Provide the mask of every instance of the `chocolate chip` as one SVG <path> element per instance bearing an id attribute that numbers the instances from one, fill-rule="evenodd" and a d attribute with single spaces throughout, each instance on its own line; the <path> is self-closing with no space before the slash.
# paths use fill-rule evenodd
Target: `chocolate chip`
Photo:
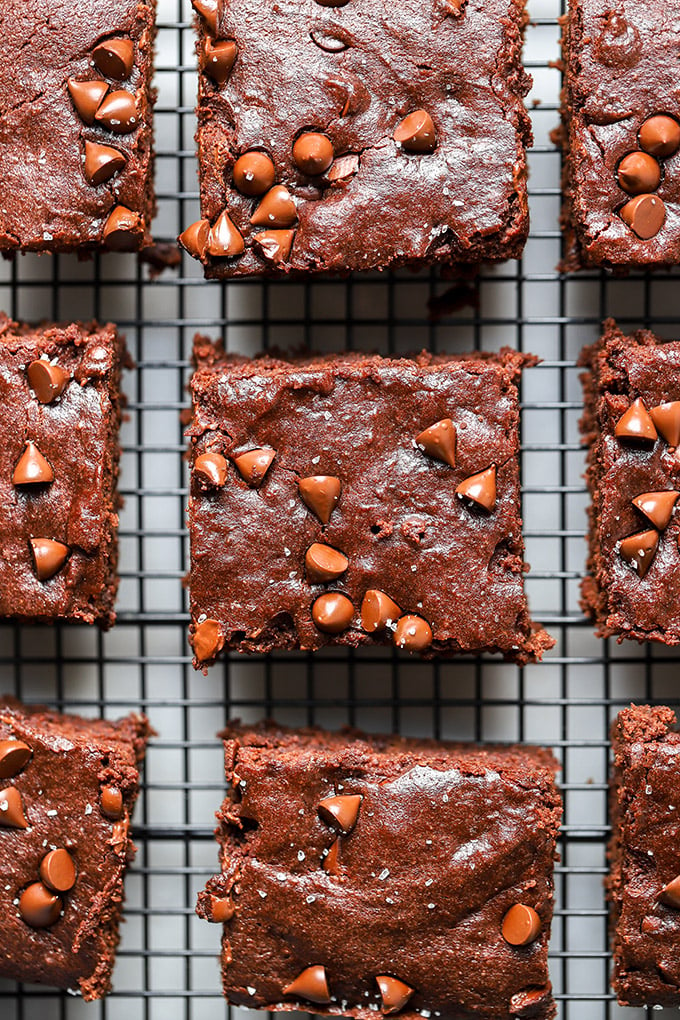
<path id="1" fill-rule="evenodd" d="M 28 828 L 29 824 L 25 814 L 22 798 L 20 792 L 14 787 L 10 787 L 0 790 L 0 827 L 17 828 L 24 829 Z"/>
<path id="2" fill-rule="evenodd" d="M 659 896 L 660 901 L 666 905 L 675 909 L 680 910 L 680 876 L 678 876 L 665 886 Z"/>
<path id="3" fill-rule="evenodd" d="M 109 786 L 101 788 L 100 801 L 102 813 L 112 820 L 117 820 L 121 818 L 123 811 L 123 798 L 121 790 L 117 787 Z"/>
<path id="4" fill-rule="evenodd" d="M 341 492 L 341 480 L 334 476 L 319 475 L 321 476 L 309 476 L 298 480 L 299 492 L 302 499 L 307 506 L 318 517 L 322 524 L 328 524 L 332 513 L 339 500 Z"/>
<path id="5" fill-rule="evenodd" d="M 316 3 L 323 7 L 342 7 L 346 5 L 350 0 L 316 0 Z"/>
<path id="6" fill-rule="evenodd" d="M 140 215 L 121 205 L 117 205 L 111 211 L 104 226 L 102 240 L 106 247 L 112 251 L 125 252 L 135 251 L 139 248 L 142 228 Z"/>
<path id="7" fill-rule="evenodd" d="M 318 809 L 322 817 L 327 823 L 337 827 L 344 834 L 349 833 L 356 824 L 363 799 L 362 795 L 338 795 L 323 799 L 319 802 Z"/>
<path id="8" fill-rule="evenodd" d="M 31 748 L 25 743 L 19 740 L 2 740 L 0 743 L 0 779 L 4 779 L 12 777 L 21 771 L 30 759 L 32 754 Z"/>
<path id="9" fill-rule="evenodd" d="M 324 173 L 332 164 L 334 157 L 334 149 L 332 144 L 326 136 L 318 132 L 306 132 L 299 136 L 293 146 L 293 159 L 300 171 L 309 176 L 318 176 Z"/>
<path id="10" fill-rule="evenodd" d="M 226 209 L 218 218 L 209 232 L 206 252 L 213 257 L 234 257 L 243 253 L 245 246 L 243 237 L 231 220 Z"/>
<path id="11" fill-rule="evenodd" d="M 676 502 L 680 493 L 673 490 L 656 492 L 649 492 L 641 494 L 631 501 L 650 521 L 660 532 L 666 528 L 670 520 Z"/>
<path id="12" fill-rule="evenodd" d="M 235 457 L 234 462 L 236 467 L 244 480 L 252 487 L 259 487 L 262 483 L 267 472 L 276 456 L 276 450 L 264 448 L 256 448 Z"/>
<path id="13" fill-rule="evenodd" d="M 217 34 L 218 0 L 191 0 L 194 9 L 204 21 L 206 26 L 213 34 Z"/>
<path id="14" fill-rule="evenodd" d="M 61 899 L 47 888 L 42 882 L 37 882 L 28 886 L 21 895 L 19 900 L 18 909 L 22 919 L 30 926 L 37 929 L 49 927 L 55 923 L 60 917 L 63 907 Z"/>
<path id="15" fill-rule="evenodd" d="M 277 265 L 287 260 L 291 251 L 295 235 L 295 230 L 265 230 L 253 236 L 253 243 L 262 257 L 273 264 Z"/>
<path id="16" fill-rule="evenodd" d="M 445 418 L 428 427 L 416 437 L 416 444 L 420 449 L 431 457 L 443 462 L 453 468 L 456 462 L 456 430 L 451 418 Z"/>
<path id="17" fill-rule="evenodd" d="M 210 231 L 210 222 L 206 219 L 202 219 L 190 225 L 190 226 L 179 235 L 178 241 L 191 257 L 196 259 L 203 260 L 206 254 Z"/>
<path id="18" fill-rule="evenodd" d="M 643 194 L 632 199 L 623 206 L 620 211 L 621 218 L 640 239 L 647 240 L 658 234 L 666 218 L 666 212 L 664 203 L 657 195 Z"/>
<path id="19" fill-rule="evenodd" d="M 97 111 L 109 88 L 105 82 L 97 80 L 79 81 L 69 78 L 68 87 L 74 106 L 82 121 L 89 126 L 93 125 Z"/>
<path id="20" fill-rule="evenodd" d="M 37 575 L 39 580 L 44 581 L 49 579 L 59 572 L 64 565 L 70 552 L 68 545 L 48 538 L 31 538 L 30 543 Z"/>
<path id="21" fill-rule="evenodd" d="M 219 86 L 226 83 L 230 76 L 238 54 L 237 44 L 233 40 L 215 41 L 206 39 L 203 50 L 203 59 L 202 70 L 207 75 Z"/>
<path id="22" fill-rule="evenodd" d="M 354 608 L 351 602 L 345 595 L 335 592 L 322 594 L 314 602 L 312 608 L 312 619 L 319 630 L 332 634 L 337 634 L 342 632 L 350 626 L 354 613 Z"/>
<path id="23" fill-rule="evenodd" d="M 655 442 L 658 437 L 654 424 L 641 398 L 637 398 L 620 418 L 615 426 L 615 434 L 617 439 L 642 442 Z"/>
<path id="24" fill-rule="evenodd" d="M 527 905 L 519 903 L 511 907 L 504 916 L 502 924 L 502 936 L 510 945 L 517 946 L 527 945 L 534 941 L 540 933 L 542 927 L 540 918 L 535 909 Z"/>
<path id="25" fill-rule="evenodd" d="M 61 395 L 70 379 L 69 373 L 57 365 L 42 359 L 32 362 L 29 366 L 27 372 L 28 382 L 36 397 L 42 403 L 51 403 Z"/>
<path id="26" fill-rule="evenodd" d="M 642 125 L 639 132 L 639 140 L 641 147 L 647 152 L 659 158 L 665 159 L 674 154 L 680 147 L 680 124 L 673 117 L 663 114 L 650 117 Z"/>
<path id="27" fill-rule="evenodd" d="M 105 97 L 97 109 L 94 119 L 108 129 L 117 134 L 126 134 L 135 130 L 138 126 L 139 121 L 135 96 L 126 90 L 116 90 Z"/>
<path id="28" fill-rule="evenodd" d="M 294 201 L 287 188 L 282 185 L 276 185 L 269 190 L 257 207 L 250 220 L 252 225 L 276 228 L 286 228 L 292 226 L 297 221 L 297 209 Z"/>
<path id="29" fill-rule="evenodd" d="M 73 859 L 67 850 L 59 848 L 51 851 L 44 857 L 40 865 L 40 876 L 45 886 L 57 893 L 65 893 L 72 889 L 76 880 L 76 868 Z"/>
<path id="30" fill-rule="evenodd" d="M 415 989 L 399 979 L 386 975 L 375 976 L 382 999 L 382 1012 L 387 1015 L 397 1013 L 403 1008 L 413 995 Z"/>
<path id="31" fill-rule="evenodd" d="M 14 485 L 49 484 L 54 480 L 54 473 L 51 466 L 32 441 L 27 441 L 23 452 L 14 470 L 12 479 Z"/>
<path id="32" fill-rule="evenodd" d="M 420 652 L 430 647 L 433 640 L 433 632 L 428 622 L 418 615 L 408 614 L 400 617 L 397 623 L 394 633 L 394 642 L 397 647 L 409 652 Z"/>
<path id="33" fill-rule="evenodd" d="M 327 178 L 331 185 L 338 186 L 347 184 L 352 177 L 358 172 L 360 161 L 359 156 L 353 153 L 349 153 L 336 159 L 328 171 Z"/>
<path id="34" fill-rule="evenodd" d="M 337 875 L 340 869 L 340 840 L 338 837 L 333 843 L 323 858 L 322 863 L 323 868 L 328 874 Z"/>
<path id="35" fill-rule="evenodd" d="M 545 1015 L 547 1011 L 547 1004 L 551 997 L 552 991 L 550 985 L 538 988 L 529 988 L 515 994 L 510 998 L 510 1015 L 521 1020 L 528 1020 Z"/>
<path id="36" fill-rule="evenodd" d="M 496 467 L 493 465 L 487 469 L 466 479 L 457 486 L 456 491 L 458 496 L 479 506 L 488 512 L 492 511 L 496 503 Z"/>
<path id="37" fill-rule="evenodd" d="M 121 81 L 130 76 L 134 63 L 134 43 L 129 39 L 118 38 L 109 40 L 97 46 L 93 52 L 93 60 L 96 67 L 106 76 Z"/>
<path id="38" fill-rule="evenodd" d="M 320 965 L 314 965 L 304 969 L 292 982 L 283 988 L 283 994 L 293 996 L 317 1003 L 322 1004 L 331 1002 L 325 968 Z"/>
<path id="39" fill-rule="evenodd" d="M 620 556 L 635 569 L 641 579 L 645 577 L 655 557 L 659 541 L 659 533 L 655 530 L 647 530 L 630 536 L 622 540 L 619 545 Z"/>
<path id="40" fill-rule="evenodd" d="M 349 561 L 345 555 L 330 546 L 320 543 L 313 543 L 307 550 L 305 557 L 305 565 L 307 578 L 310 583 L 327 583 L 337 579 L 348 569 Z"/>
<path id="41" fill-rule="evenodd" d="M 391 624 L 396 623 L 402 615 L 401 608 L 387 595 L 378 589 L 370 589 L 365 593 L 361 607 L 361 621 L 362 629 L 368 633 L 373 633 L 384 629 Z"/>
<path id="42" fill-rule="evenodd" d="M 680 401 L 672 401 L 663 403 L 651 409 L 649 413 L 654 425 L 658 431 L 670 446 L 677 447 L 680 443 Z"/>
<path id="43" fill-rule="evenodd" d="M 420 109 L 406 116 L 395 129 L 393 136 L 394 140 L 406 151 L 421 154 L 428 154 L 433 152 L 436 146 L 436 131 L 431 117 L 427 111 Z"/>
<path id="44" fill-rule="evenodd" d="M 226 458 L 217 452 L 208 452 L 198 456 L 194 463 L 194 475 L 203 488 L 221 487 L 225 485 L 227 477 L 228 465 Z"/>
<path id="45" fill-rule="evenodd" d="M 91 185 L 97 186 L 109 180 L 117 173 L 125 168 L 127 161 L 127 157 L 117 149 L 86 140 L 85 149 L 84 174 Z"/>
<path id="46" fill-rule="evenodd" d="M 647 153 L 636 151 L 626 155 L 619 164 L 617 171 L 617 178 L 621 188 L 629 194 L 634 195 L 652 192 L 658 187 L 661 177 L 660 167 L 656 159 Z"/>
<path id="47" fill-rule="evenodd" d="M 235 187 L 243 194 L 249 196 L 259 196 L 270 190 L 274 184 L 276 173 L 274 163 L 266 154 L 259 151 L 249 151 L 240 156 L 234 165 L 233 172 L 233 179 Z M 288 222 L 275 225 L 288 226 Z"/>
<path id="48" fill-rule="evenodd" d="M 210 618 L 206 618 L 195 626 L 193 637 L 193 647 L 196 658 L 200 662 L 209 662 L 215 658 L 224 646 L 225 638 L 222 628 L 218 621 Z"/>
<path id="49" fill-rule="evenodd" d="M 222 898 L 211 896 L 210 901 L 210 921 L 214 923 L 224 923 L 230 920 L 233 916 L 235 912 L 235 908 L 233 902 L 230 897 Z"/>

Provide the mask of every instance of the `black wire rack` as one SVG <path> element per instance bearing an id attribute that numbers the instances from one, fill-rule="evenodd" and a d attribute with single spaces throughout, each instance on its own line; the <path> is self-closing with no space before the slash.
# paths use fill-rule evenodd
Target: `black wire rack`
<path id="1" fill-rule="evenodd" d="M 219 930 L 194 917 L 195 894 L 217 865 L 212 816 L 224 793 L 222 751 L 214 733 L 228 716 L 253 721 L 267 715 L 289 724 L 316 723 L 469 740 L 523 740 L 552 746 L 561 760 L 565 807 L 550 965 L 562 1020 L 597 1020 L 645 1012 L 617 1008 L 610 991 L 603 879 L 608 828 L 606 801 L 609 719 L 630 700 L 678 703 L 678 655 L 667 649 L 597 641 L 578 609 L 578 587 L 585 559 L 584 459 L 576 429 L 582 402 L 576 360 L 582 345 L 596 338 L 603 317 L 614 313 L 624 329 L 646 325 L 666 336 L 678 335 L 677 274 L 635 275 L 623 281 L 592 272 L 566 279 L 553 268 L 559 260 L 560 158 L 548 136 L 558 120 L 559 72 L 556 68 L 561 0 L 531 0 L 525 55 L 535 86 L 529 99 L 536 140 L 530 156 L 532 233 L 523 261 L 486 270 L 468 287 L 453 286 L 434 274 L 397 273 L 309 283 L 248 281 L 209 285 L 191 260 L 153 280 L 132 256 L 110 255 L 82 263 L 71 257 L 26 257 L 0 266 L 0 307 L 19 319 L 111 318 L 125 330 L 137 367 L 126 379 L 128 417 L 123 428 L 121 572 L 118 624 L 108 635 L 86 628 L 0 626 L 0 686 L 28 702 L 45 701 L 61 709 L 116 717 L 134 708 L 147 712 L 159 734 L 150 747 L 134 830 L 140 852 L 127 880 L 126 922 L 111 997 L 91 1005 L 51 989 L 0 982 L 0 1020 L 73 1020 L 84 1016 L 106 1020 L 212 1020 L 229 1012 L 220 994 L 217 958 Z M 496 349 L 503 343 L 540 355 L 543 364 L 525 373 L 523 388 L 523 502 L 528 556 L 533 568 L 527 585 L 533 613 L 559 640 L 542 665 L 521 670 L 490 658 L 424 664 L 385 649 L 230 659 L 204 676 L 193 673 L 186 638 L 188 618 L 182 582 L 189 556 L 184 517 L 187 480 L 180 412 L 185 406 L 191 341 L 196 330 L 226 337 L 230 349 L 251 353 L 269 345 L 404 352 L 424 347 L 434 350 Z M 196 78 L 190 0 L 159 0 L 156 239 L 169 240 L 199 215 L 193 141 Z"/>

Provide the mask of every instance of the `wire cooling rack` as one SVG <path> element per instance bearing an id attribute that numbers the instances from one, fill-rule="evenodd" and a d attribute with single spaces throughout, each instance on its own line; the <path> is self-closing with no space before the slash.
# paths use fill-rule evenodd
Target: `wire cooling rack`
<path id="1" fill-rule="evenodd" d="M 611 999 L 602 879 L 605 873 L 607 736 L 609 718 L 631 699 L 678 704 L 678 655 L 666 649 L 597 641 L 578 609 L 578 585 L 585 558 L 584 460 L 576 430 L 582 402 L 575 361 L 583 344 L 596 338 L 602 317 L 614 313 L 623 327 L 654 326 L 662 336 L 678 335 L 677 274 L 637 275 L 620 282 L 593 272 L 566 279 L 553 270 L 559 258 L 560 157 L 548 138 L 558 119 L 558 0 L 531 0 L 525 55 L 535 86 L 529 99 L 536 137 L 531 156 L 532 235 L 523 260 L 484 271 L 470 291 L 453 291 L 435 275 L 401 273 L 314 282 L 205 283 L 193 261 L 152 281 L 132 256 L 108 255 L 80 264 L 74 257 L 24 258 L 0 266 L 0 308 L 22 319 L 111 318 L 124 328 L 138 368 L 126 377 L 129 418 L 123 426 L 121 576 L 118 625 L 105 636 L 90 628 L 0 628 L 0 689 L 65 709 L 114 717 L 136 708 L 147 712 L 159 734 L 150 747 L 135 825 L 139 855 L 128 877 L 126 916 L 113 993 L 105 1003 L 89 1004 L 49 989 L 0 982 L 0 1020 L 211 1020 L 228 1014 L 220 992 L 217 958 L 219 929 L 194 917 L 195 894 L 216 866 L 212 816 L 223 795 L 222 750 L 214 732 L 229 715 L 253 721 L 267 714 L 290 724 L 342 725 L 469 740 L 522 740 L 551 745 L 562 760 L 565 813 L 551 954 L 552 975 L 562 1020 L 598 1020 L 643 1014 L 619 1009 Z M 269 344 L 397 351 L 494 349 L 505 343 L 538 354 L 544 363 L 526 372 L 523 388 L 523 498 L 528 557 L 533 567 L 527 586 L 534 615 L 559 641 L 542 666 L 519 669 L 488 658 L 424 664 L 383 649 L 230 660 L 203 677 L 191 668 L 186 639 L 188 617 L 182 581 L 189 556 L 184 514 L 187 484 L 180 411 L 185 405 L 191 341 L 196 330 L 227 337 L 229 348 L 250 354 Z M 196 80 L 190 0 L 159 0 L 156 239 L 169 240 L 199 215 L 193 141 Z"/>

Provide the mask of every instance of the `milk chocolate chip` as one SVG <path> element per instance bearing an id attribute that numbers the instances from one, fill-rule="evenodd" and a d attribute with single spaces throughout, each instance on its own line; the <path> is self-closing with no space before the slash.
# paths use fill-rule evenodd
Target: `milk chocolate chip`
<path id="1" fill-rule="evenodd" d="M 207 662 L 215 658 L 219 653 L 224 645 L 225 637 L 219 622 L 211 618 L 207 618 L 196 625 L 193 636 L 193 646 L 196 657 L 200 662 Z"/>
<path id="2" fill-rule="evenodd" d="M 416 444 L 422 451 L 431 457 L 441 461 L 453 468 L 456 463 L 456 430 L 451 418 L 445 418 L 428 427 L 416 437 Z"/>
<path id="3" fill-rule="evenodd" d="M 337 579 L 348 569 L 349 560 L 342 552 L 322 543 L 313 543 L 307 550 L 305 557 L 305 565 L 307 577 L 310 583 L 327 583 Z"/>
<path id="4" fill-rule="evenodd" d="M 27 441 L 23 452 L 14 470 L 12 479 L 14 485 L 50 484 L 54 479 L 54 473 L 51 466 L 32 441 Z"/>
<path id="5" fill-rule="evenodd" d="M 194 463 L 194 474 L 203 488 L 218 488 L 224 486 L 227 478 L 228 466 L 226 458 L 217 452 L 207 452 L 198 456 Z"/>
<path id="6" fill-rule="evenodd" d="M 426 111 L 421 109 L 413 112 L 405 117 L 396 128 L 393 136 L 395 141 L 406 151 L 419 154 L 428 154 L 433 152 L 436 146 L 436 131 L 431 117 Z"/>
<path id="7" fill-rule="evenodd" d="M 118 38 L 109 40 L 97 46 L 93 52 L 93 60 L 96 67 L 106 76 L 121 81 L 129 77 L 134 63 L 134 43 L 129 39 Z"/>
<path id="8" fill-rule="evenodd" d="M 234 186 L 243 194 L 249 196 L 259 196 L 270 190 L 274 184 L 276 173 L 274 165 L 269 156 L 259 151 L 249 151 L 240 156 L 234 165 L 233 174 Z M 286 223 L 280 225 L 285 226 L 290 225 Z"/>
<path id="9" fill-rule="evenodd" d="M 533 907 L 523 904 L 515 904 L 504 916 L 502 924 L 502 934 L 505 941 L 514 946 L 525 946 L 536 940 L 541 931 L 541 919 Z"/>
<path id="10" fill-rule="evenodd" d="M 31 748 L 25 743 L 19 740 L 2 740 L 0 743 L 0 779 L 4 779 L 12 777 L 21 771 L 30 759 L 32 754 Z"/>
<path id="11" fill-rule="evenodd" d="M 383 630 L 390 625 L 397 622 L 402 615 L 401 608 L 387 595 L 378 589 L 370 589 L 365 593 L 361 607 L 361 619 L 362 629 L 368 633 L 372 633 Z"/>
<path id="12" fill-rule="evenodd" d="M 346 835 L 353 829 L 356 824 L 363 799 L 362 795 L 338 795 L 321 800 L 318 806 L 319 812 L 326 822 L 339 828 L 342 833 Z"/>
<path id="13" fill-rule="evenodd" d="M 305 504 L 312 510 L 324 525 L 328 524 L 332 513 L 339 501 L 341 490 L 341 480 L 334 476 L 318 475 L 299 479 L 298 484 L 300 495 Z"/>
<path id="14" fill-rule="evenodd" d="M 324 1005 L 331 1001 L 325 968 L 320 965 L 314 965 L 304 969 L 292 982 L 283 988 L 283 994 L 293 996 Z"/>
<path id="15" fill-rule="evenodd" d="M 317 132 L 308 132 L 299 136 L 293 145 L 293 158 L 300 171 L 309 176 L 318 176 L 324 173 L 332 164 L 334 157 L 334 149 L 332 144 L 326 136 Z"/>
<path id="16" fill-rule="evenodd" d="M 58 541 L 46 538 L 31 538 L 30 543 L 37 575 L 39 580 L 44 581 L 48 580 L 58 573 L 64 565 L 70 552 L 69 546 Z"/>
<path id="17" fill-rule="evenodd" d="M 76 880 L 76 869 L 73 859 L 67 850 L 60 848 L 51 851 L 44 857 L 40 865 L 40 876 L 44 884 L 51 890 L 58 893 L 65 893 L 72 889 Z"/>
<path id="18" fill-rule="evenodd" d="M 109 87 L 105 82 L 97 80 L 79 81 L 69 78 L 68 87 L 74 107 L 84 123 L 89 126 L 94 124 L 95 116 L 104 97 L 108 91 Z"/>
<path id="19" fill-rule="evenodd" d="M 121 152 L 115 148 L 86 140 L 85 149 L 84 174 L 90 184 L 97 186 L 109 180 L 117 173 L 125 168 L 128 158 Z"/>
<path id="20" fill-rule="evenodd" d="M 420 652 L 431 646 L 433 639 L 433 632 L 428 622 L 418 615 L 408 614 L 400 617 L 394 632 L 394 642 L 397 647 L 409 652 Z"/>
<path id="21" fill-rule="evenodd" d="M 33 361 L 29 366 L 27 372 L 28 382 L 36 397 L 42 403 L 51 403 L 62 394 L 70 378 L 69 373 L 57 365 L 45 359 Z"/>
<path id="22" fill-rule="evenodd" d="M 661 229 L 666 217 L 666 212 L 664 203 L 658 196 L 649 194 L 640 194 L 625 204 L 620 211 L 620 215 L 623 220 L 638 237 L 643 240 L 648 240 L 655 236 Z"/>
<path id="23" fill-rule="evenodd" d="M 680 124 L 671 116 L 660 114 L 648 118 L 642 125 L 639 132 L 639 141 L 642 149 L 658 158 L 664 159 L 674 154 L 680 147 Z"/>
<path id="24" fill-rule="evenodd" d="M 324 594 L 318 597 L 312 605 L 312 619 L 319 630 L 332 634 L 337 634 L 342 632 L 350 626 L 354 613 L 353 603 L 344 595 L 340 593 L 335 592 Z"/>
<path id="25" fill-rule="evenodd" d="M 641 494 L 632 500 L 633 504 L 643 513 L 658 530 L 663 531 L 668 525 L 676 502 L 680 493 L 674 490 L 656 492 L 649 492 Z"/>
<path id="26" fill-rule="evenodd" d="M 108 94 L 99 106 L 95 114 L 94 119 L 108 129 L 117 134 L 126 134 L 135 130 L 138 126 L 139 121 L 136 104 L 136 100 L 134 95 L 124 90 L 118 90 Z"/>
<path id="27" fill-rule="evenodd" d="M 677 447 L 680 443 L 680 401 L 672 401 L 663 403 L 651 409 L 649 413 L 653 423 L 657 430 L 670 446 Z"/>
<path id="28" fill-rule="evenodd" d="M 645 152 L 637 151 L 625 156 L 618 165 L 617 178 L 621 188 L 629 194 L 636 195 L 655 191 L 660 182 L 661 176 L 660 166 L 655 158 Z"/>
<path id="29" fill-rule="evenodd" d="M 652 529 L 632 535 L 622 540 L 619 545 L 620 556 L 635 569 L 640 578 L 644 578 L 652 563 L 657 551 L 659 540 L 659 535 L 657 531 Z"/>
<path id="30" fill-rule="evenodd" d="M 18 907 L 19 912 L 23 920 L 30 926 L 34 928 L 46 928 L 54 924 L 60 917 L 63 907 L 61 899 L 41 882 L 37 882 L 28 886 L 20 896 Z"/>
<path id="31" fill-rule="evenodd" d="M 237 57 L 238 49 L 237 44 L 232 40 L 216 41 L 206 39 L 203 50 L 203 59 L 202 70 L 207 75 L 219 86 L 224 85 L 229 78 Z"/>
<path id="32" fill-rule="evenodd" d="M 618 439 L 654 443 L 658 437 L 654 424 L 641 398 L 637 398 L 617 422 L 615 429 L 615 434 Z"/>
<path id="33" fill-rule="evenodd" d="M 399 979 L 385 975 L 381 975 L 376 977 L 382 1000 L 382 1012 L 387 1015 L 399 1012 L 411 998 L 415 989 Z"/>

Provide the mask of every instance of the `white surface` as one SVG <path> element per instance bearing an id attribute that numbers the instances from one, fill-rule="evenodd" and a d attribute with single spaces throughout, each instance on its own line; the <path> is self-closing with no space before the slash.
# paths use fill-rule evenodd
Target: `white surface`
<path id="1" fill-rule="evenodd" d="M 472 739 L 528 740 L 554 746 L 563 758 L 567 814 L 550 964 L 563 1020 L 592 1020 L 641 1014 L 608 1003 L 605 908 L 603 891 L 608 719 L 631 698 L 677 699 L 677 658 L 668 651 L 599 643 L 578 615 L 577 588 L 585 557 L 583 463 L 577 433 L 581 396 L 575 360 L 583 343 L 594 340 L 602 316 L 616 313 L 627 328 L 668 316 L 659 332 L 673 336 L 677 275 L 605 283 L 595 274 L 561 282 L 553 269 L 559 258 L 559 157 L 548 137 L 557 122 L 559 72 L 546 64 L 558 58 L 557 0 L 534 0 L 524 53 L 535 81 L 533 118 L 536 141 L 531 157 L 532 235 L 520 268 L 511 263 L 483 274 L 478 320 L 468 307 L 434 326 L 426 322 L 426 301 L 436 286 L 426 277 L 402 275 L 314 285 L 204 284 L 199 266 L 185 258 L 181 280 L 174 271 L 151 284 L 129 256 L 106 256 L 97 263 L 31 257 L 0 265 L 0 306 L 20 319 L 110 317 L 124 326 L 139 368 L 125 380 L 131 404 L 124 432 L 120 623 L 104 637 L 88 629 L 0 629 L 0 688 L 95 715 L 103 698 L 108 717 L 142 705 L 160 734 L 149 749 L 145 788 L 136 818 L 140 854 L 128 877 L 126 921 L 113 994 L 105 1004 L 86 1004 L 41 988 L 15 995 L 10 982 L 0 982 L 0 1019 L 212 1020 L 225 1014 L 216 964 L 219 929 L 194 917 L 195 894 L 216 864 L 216 846 L 208 834 L 223 792 L 221 747 L 214 734 L 228 714 L 252 721 L 271 711 L 284 723 L 354 724 L 379 731 L 398 723 L 403 733 Z M 346 346 L 407 350 L 431 343 L 448 350 L 519 345 L 545 358 L 543 365 L 526 373 L 524 388 L 524 503 L 528 556 L 534 568 L 528 586 L 533 612 L 560 640 L 543 665 L 522 671 L 491 660 L 433 665 L 390 659 L 383 651 L 264 662 L 244 659 L 196 676 L 189 663 L 182 578 L 189 553 L 182 518 L 186 479 L 178 411 L 184 402 L 191 338 L 197 328 L 227 336 L 231 348 L 253 353 L 264 343 L 308 343 L 327 350 Z M 157 127 L 159 212 L 155 236 L 168 239 L 197 217 L 193 106 L 196 88 L 189 0 L 160 0 Z"/>

